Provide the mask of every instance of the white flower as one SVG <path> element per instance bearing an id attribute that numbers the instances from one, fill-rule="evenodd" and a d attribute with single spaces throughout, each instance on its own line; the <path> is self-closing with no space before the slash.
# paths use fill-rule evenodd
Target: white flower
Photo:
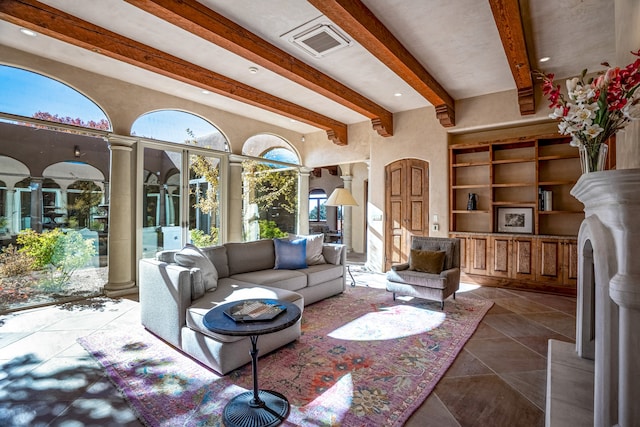
<path id="1" fill-rule="evenodd" d="M 592 123 L 592 119 L 595 118 L 595 112 L 598 108 L 597 104 L 590 104 L 586 105 L 579 105 L 577 109 L 572 109 L 570 119 L 573 120 L 582 122 L 586 125 L 590 125 Z M 595 105 L 595 111 L 593 107 Z"/>
<path id="2" fill-rule="evenodd" d="M 583 145 L 581 141 L 578 138 L 574 137 L 573 137 L 570 143 L 570 146 L 575 147 L 580 147 Z"/>
<path id="3" fill-rule="evenodd" d="M 584 131 L 585 134 L 592 138 L 594 138 L 601 133 L 604 129 L 597 124 L 593 124 L 587 126 Z"/>
<path id="4" fill-rule="evenodd" d="M 569 97 L 574 100 L 580 104 L 586 102 L 595 97 L 595 91 L 591 86 L 587 86 L 577 85 L 573 92 L 569 93 Z"/>
<path id="5" fill-rule="evenodd" d="M 551 114 L 549 114 L 549 117 L 553 119 L 556 119 L 564 117 L 564 107 L 560 106 L 556 108 L 555 108 Z"/>
<path id="6" fill-rule="evenodd" d="M 577 85 L 579 81 L 579 78 L 576 77 L 572 79 L 567 79 L 566 82 L 567 91 L 569 95 L 575 90 Z"/>

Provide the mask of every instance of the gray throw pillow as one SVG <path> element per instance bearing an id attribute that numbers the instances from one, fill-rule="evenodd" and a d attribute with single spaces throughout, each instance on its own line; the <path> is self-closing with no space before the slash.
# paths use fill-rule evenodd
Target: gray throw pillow
<path id="1" fill-rule="evenodd" d="M 184 248 L 175 254 L 175 260 L 180 265 L 187 268 L 200 268 L 205 289 L 206 291 L 217 289 L 218 273 L 215 267 L 209 258 L 197 247 L 191 244 L 186 244 Z"/>
<path id="2" fill-rule="evenodd" d="M 324 239 L 324 234 L 304 235 L 297 235 L 289 233 L 289 240 L 306 239 L 306 264 L 311 265 L 325 264 L 326 261 L 322 253 L 323 249 Z"/>

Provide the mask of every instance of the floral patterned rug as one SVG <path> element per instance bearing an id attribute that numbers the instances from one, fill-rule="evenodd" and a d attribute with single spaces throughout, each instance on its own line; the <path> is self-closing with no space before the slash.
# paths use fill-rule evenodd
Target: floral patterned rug
<path id="1" fill-rule="evenodd" d="M 345 293 L 306 307 L 303 314 L 302 338 L 260 359 L 258 364 L 260 388 L 280 392 L 288 398 L 292 408 L 284 426 L 401 426 L 424 401 L 444 374 L 493 303 L 459 293 L 456 300 L 448 299 L 442 312 L 438 303 L 415 299 L 393 301 L 391 294 L 383 290 L 358 286 L 348 288 Z M 252 389 L 251 365 L 247 365 L 221 377 L 156 338 L 141 327 L 135 330 L 105 331 L 78 340 L 103 365 L 109 377 L 123 393 L 142 421 L 149 426 L 222 426 L 221 414 L 227 401 L 241 392 Z"/>

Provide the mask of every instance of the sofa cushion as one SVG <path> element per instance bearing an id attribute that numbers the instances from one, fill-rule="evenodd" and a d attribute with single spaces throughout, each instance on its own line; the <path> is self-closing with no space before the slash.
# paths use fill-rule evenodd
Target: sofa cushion
<path id="1" fill-rule="evenodd" d="M 310 287 L 330 281 L 343 276 L 344 270 L 343 265 L 323 264 L 318 265 L 314 265 L 300 271 L 307 275 L 307 286 Z"/>
<path id="2" fill-rule="evenodd" d="M 415 249 L 410 249 L 409 270 L 412 270 L 426 273 L 439 274 L 443 269 L 445 257 L 445 251 L 426 251 Z"/>
<path id="3" fill-rule="evenodd" d="M 264 239 L 251 242 L 226 243 L 224 246 L 226 247 L 230 276 L 241 273 L 264 270 L 273 268 L 275 264 L 275 256 L 273 239 Z"/>
<path id="4" fill-rule="evenodd" d="M 202 297 L 194 302 L 187 310 L 186 317 L 186 323 L 188 327 L 222 342 L 232 342 L 247 338 L 240 336 L 231 336 L 213 333 L 203 325 L 203 319 L 207 312 L 218 305 L 224 303 L 246 299 L 257 298 L 277 299 L 295 303 L 302 311 L 304 304 L 303 298 L 300 294 L 282 289 L 238 283 L 232 279 L 226 278 L 221 280 L 216 290 L 208 292 Z"/>
<path id="5" fill-rule="evenodd" d="M 217 285 L 218 275 L 216 268 L 208 257 L 196 246 L 188 243 L 184 247 L 183 249 L 175 253 L 174 257 L 177 263 L 182 266 L 188 268 L 200 268 L 205 290 L 210 290 L 215 289 Z"/>
<path id="6" fill-rule="evenodd" d="M 325 264 L 326 261 L 322 253 L 323 249 L 324 239 L 324 234 L 305 235 L 301 235 L 289 234 L 289 240 L 306 239 L 306 261 L 307 265 L 312 265 Z"/>
<path id="7" fill-rule="evenodd" d="M 302 272 L 305 270 L 296 270 L 280 269 L 278 270 L 272 269 L 257 271 L 238 274 L 231 276 L 231 278 L 237 280 L 248 283 L 260 285 L 267 285 L 287 290 L 294 291 L 301 289 L 307 286 L 307 275 Z"/>
<path id="8" fill-rule="evenodd" d="M 293 270 L 307 268 L 306 257 L 306 239 L 302 238 L 291 241 L 287 239 L 274 239 L 275 259 L 274 269 L 288 269 Z"/>
<path id="9" fill-rule="evenodd" d="M 227 254 L 227 250 L 225 246 L 211 246 L 199 248 L 210 260 L 211 260 L 215 267 L 218 273 L 218 278 L 224 278 L 229 276 L 229 268 Z"/>
<path id="10" fill-rule="evenodd" d="M 323 255 L 327 263 L 338 265 L 341 263 L 343 245 L 327 244 L 326 243 L 323 247 Z"/>

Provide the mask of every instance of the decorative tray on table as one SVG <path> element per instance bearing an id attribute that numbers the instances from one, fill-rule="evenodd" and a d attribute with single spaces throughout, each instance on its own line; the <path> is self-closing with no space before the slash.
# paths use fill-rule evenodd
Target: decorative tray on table
<path id="1" fill-rule="evenodd" d="M 254 300 L 242 301 L 223 311 L 226 315 L 237 322 L 266 321 L 273 319 L 285 311 L 286 311 L 286 306 L 282 305 L 279 301 L 275 300 L 263 299 L 265 300 Z"/>

